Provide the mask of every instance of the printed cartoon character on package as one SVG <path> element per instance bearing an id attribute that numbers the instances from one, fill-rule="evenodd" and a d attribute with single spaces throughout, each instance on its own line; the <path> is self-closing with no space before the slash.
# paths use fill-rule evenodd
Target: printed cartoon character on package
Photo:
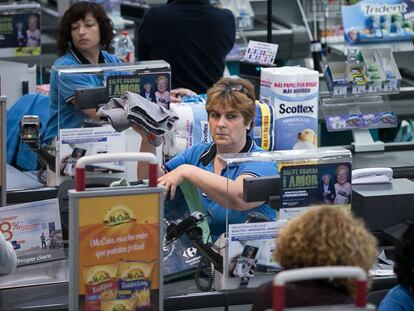
<path id="1" fill-rule="evenodd" d="M 414 5 L 411 1 L 405 0 L 363 0 L 354 5 L 342 7 L 342 18 L 344 29 L 345 40 L 350 43 L 380 42 L 412 40 L 414 33 Z"/>

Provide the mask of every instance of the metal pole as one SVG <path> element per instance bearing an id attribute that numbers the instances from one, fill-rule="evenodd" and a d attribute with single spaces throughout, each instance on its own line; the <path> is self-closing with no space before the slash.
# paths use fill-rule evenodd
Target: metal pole
<path id="1" fill-rule="evenodd" d="M 267 41 L 268 43 L 272 43 L 272 0 L 268 0 L 267 3 Z"/>

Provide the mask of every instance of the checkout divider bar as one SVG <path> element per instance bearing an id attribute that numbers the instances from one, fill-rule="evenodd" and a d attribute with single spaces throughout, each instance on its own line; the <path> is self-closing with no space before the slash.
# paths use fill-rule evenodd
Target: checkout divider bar
<path id="1" fill-rule="evenodd" d="M 85 156 L 81 158 L 76 162 L 75 183 L 76 187 L 76 191 L 85 191 L 85 165 L 92 163 L 99 163 L 115 161 L 143 161 L 149 163 L 149 187 L 157 187 L 158 171 L 158 164 L 156 156 L 151 153 L 142 152 L 144 153 L 123 153 L 101 154 L 93 155 L 89 156 Z"/>

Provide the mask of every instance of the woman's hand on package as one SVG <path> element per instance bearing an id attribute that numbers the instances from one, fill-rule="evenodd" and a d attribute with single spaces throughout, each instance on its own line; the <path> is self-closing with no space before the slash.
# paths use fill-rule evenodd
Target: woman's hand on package
<path id="1" fill-rule="evenodd" d="M 175 196 L 177 186 L 179 186 L 181 182 L 183 182 L 187 173 L 190 171 L 191 167 L 190 165 L 184 164 L 178 167 L 170 172 L 166 173 L 165 175 L 158 178 L 158 185 L 164 187 L 164 192 L 165 194 L 170 193 L 170 199 L 173 200 Z"/>
<path id="2" fill-rule="evenodd" d="M 193 96 L 197 95 L 195 92 L 189 89 L 183 88 L 177 88 L 170 91 L 170 99 L 171 103 L 177 103 L 181 102 L 181 98 L 184 96 Z"/>

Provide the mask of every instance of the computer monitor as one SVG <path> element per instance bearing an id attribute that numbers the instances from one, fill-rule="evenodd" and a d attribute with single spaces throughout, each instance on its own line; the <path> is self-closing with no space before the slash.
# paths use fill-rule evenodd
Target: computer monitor
<path id="1" fill-rule="evenodd" d="M 403 231 L 403 227 L 409 222 L 414 220 L 414 208 L 412 208 L 412 203 L 414 199 L 414 182 L 408 179 L 403 178 L 401 179 L 394 179 L 389 183 L 379 184 L 353 185 L 352 204 L 351 209 L 354 215 L 362 219 L 369 230 L 380 238 L 380 243 L 385 242 L 393 243 L 400 238 Z"/>
<path id="2" fill-rule="evenodd" d="M 79 104 L 82 109 L 89 109 L 93 108 L 97 109 L 104 104 L 108 103 L 109 99 L 107 88 L 104 86 L 102 87 L 97 87 L 77 89 L 75 92 L 75 100 L 77 104 Z"/>
<path id="3" fill-rule="evenodd" d="M 279 176 L 263 176 L 259 177 L 251 177 L 243 179 L 243 200 L 246 202 L 257 202 L 264 201 L 270 204 L 271 208 L 277 209 L 281 208 L 281 201 L 280 197 L 281 189 L 281 181 Z"/>

